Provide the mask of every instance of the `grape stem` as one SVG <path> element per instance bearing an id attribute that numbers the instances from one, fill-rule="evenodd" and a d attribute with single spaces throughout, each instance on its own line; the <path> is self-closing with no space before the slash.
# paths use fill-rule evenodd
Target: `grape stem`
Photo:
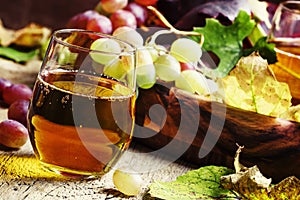
<path id="1" fill-rule="evenodd" d="M 147 10 L 148 9 L 154 13 L 162 22 L 165 26 L 169 28 L 171 32 L 173 32 L 175 34 L 189 36 L 200 36 L 200 40 L 199 44 L 202 46 L 204 42 L 204 39 L 203 34 L 197 32 L 191 31 L 182 31 L 177 29 L 172 25 L 168 22 L 168 21 L 155 7 L 151 6 L 147 6 Z"/>

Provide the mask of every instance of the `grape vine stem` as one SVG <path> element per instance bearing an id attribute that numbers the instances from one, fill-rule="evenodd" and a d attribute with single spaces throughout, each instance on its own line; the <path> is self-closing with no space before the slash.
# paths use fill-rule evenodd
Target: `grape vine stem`
<path id="1" fill-rule="evenodd" d="M 155 7 L 151 6 L 147 6 L 147 10 L 148 9 L 154 13 L 162 22 L 166 27 L 170 29 L 170 31 L 174 33 L 175 34 L 189 36 L 200 36 L 200 40 L 199 44 L 202 46 L 204 42 L 204 38 L 203 34 L 192 31 L 182 31 L 177 29 L 172 25 L 168 22 L 168 21 Z"/>

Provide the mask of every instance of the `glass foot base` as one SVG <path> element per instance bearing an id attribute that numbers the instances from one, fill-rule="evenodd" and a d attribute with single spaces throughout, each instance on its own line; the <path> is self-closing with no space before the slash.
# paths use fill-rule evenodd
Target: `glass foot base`
<path id="1" fill-rule="evenodd" d="M 42 165 L 45 170 L 49 171 L 67 178 L 76 179 L 94 179 L 99 178 L 105 174 L 109 170 L 104 170 L 101 172 L 93 172 L 79 171 L 66 168 L 57 166 L 50 164 L 42 162 L 41 163 Z"/>

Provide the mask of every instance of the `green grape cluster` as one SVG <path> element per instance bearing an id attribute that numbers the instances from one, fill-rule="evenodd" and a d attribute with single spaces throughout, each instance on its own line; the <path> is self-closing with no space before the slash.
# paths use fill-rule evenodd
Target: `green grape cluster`
<path id="1" fill-rule="evenodd" d="M 127 41 L 127 42 L 136 47 L 137 51 L 136 56 L 136 74 L 138 87 L 145 89 L 149 89 L 159 80 L 167 82 L 174 82 L 176 87 L 188 91 L 188 92 L 206 95 L 210 92 L 206 77 L 196 70 L 195 66 L 199 62 L 202 55 L 201 45 L 188 38 L 178 38 L 170 44 L 169 48 L 159 45 L 154 42 L 160 34 L 169 33 L 171 32 L 163 30 L 161 33 L 158 32 L 152 35 L 151 39 L 147 38 L 145 43 L 141 34 L 134 29 L 127 27 L 120 27 L 114 31 L 113 36 L 121 40 Z M 95 61 L 105 65 L 104 70 L 105 74 L 114 78 L 119 79 L 130 72 L 124 66 L 124 62 L 120 62 L 120 58 L 112 57 L 106 54 L 98 54 L 94 56 L 90 55 Z M 106 40 L 102 42 L 103 38 L 100 38 L 93 43 L 90 47 L 94 50 L 106 52 L 112 52 L 116 53 L 120 52 L 120 47 L 112 41 Z"/>

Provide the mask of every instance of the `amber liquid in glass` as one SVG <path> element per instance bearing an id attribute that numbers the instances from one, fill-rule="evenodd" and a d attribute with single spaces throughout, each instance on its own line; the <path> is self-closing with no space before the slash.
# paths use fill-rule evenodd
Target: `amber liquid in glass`
<path id="1" fill-rule="evenodd" d="M 103 76 L 88 75 L 63 71 L 49 71 L 38 76 L 34 89 L 34 95 L 29 109 L 28 118 L 30 123 L 29 128 L 31 142 L 38 159 L 47 167 L 52 170 L 63 173 L 100 176 L 112 167 L 116 162 L 124 150 L 129 146 L 132 136 L 134 121 L 134 112 L 135 94 L 129 88 L 117 81 Z"/>
<path id="2" fill-rule="evenodd" d="M 270 66 L 273 70 L 278 81 L 284 82 L 288 83 L 292 95 L 295 101 L 299 101 L 300 99 L 300 43 L 300 38 L 281 38 L 274 40 L 269 41 L 273 43 L 274 43 L 278 61 L 277 63 L 270 65 Z"/>

